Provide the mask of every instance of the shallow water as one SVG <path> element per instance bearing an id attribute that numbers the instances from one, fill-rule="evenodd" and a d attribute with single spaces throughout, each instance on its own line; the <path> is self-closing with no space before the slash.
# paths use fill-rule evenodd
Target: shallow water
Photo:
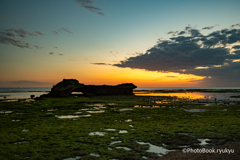
<path id="1" fill-rule="evenodd" d="M 66 119 L 66 118 L 70 119 L 74 118 L 87 117 L 92 116 L 88 114 L 89 115 L 55 115 L 55 117 L 62 119 Z"/>
<path id="2" fill-rule="evenodd" d="M 124 109 L 119 109 L 119 111 L 126 111 L 133 110 L 133 108 L 122 108 Z"/>
<path id="3" fill-rule="evenodd" d="M 205 145 L 210 143 L 205 142 L 211 140 L 209 139 L 196 139 L 199 140 L 201 143 L 198 145 Z"/>
<path id="4" fill-rule="evenodd" d="M 124 133 L 128 133 L 128 131 L 126 130 L 119 130 L 119 133 L 122 133 L 120 134 Z"/>
<path id="5" fill-rule="evenodd" d="M 204 112 L 208 110 L 206 109 L 184 109 L 184 111 L 189 112 Z"/>
<path id="6" fill-rule="evenodd" d="M 47 94 L 49 92 L 13 92 L 9 93 L 0 93 L 0 99 L 23 99 L 30 98 L 31 95 L 35 95 L 35 97 L 38 97 L 43 94 Z M 6 96 L 6 98 L 3 97 Z"/>
<path id="7" fill-rule="evenodd" d="M 122 141 L 113 141 L 110 143 L 110 147 L 111 146 L 114 144 L 118 143 L 122 143 Z"/>
<path id="8" fill-rule="evenodd" d="M 131 150 L 130 148 L 126 147 L 119 146 L 115 148 L 119 149 L 123 149 L 128 151 Z"/>
<path id="9" fill-rule="evenodd" d="M 93 136 L 94 135 L 103 136 L 108 133 L 104 132 L 100 132 L 96 131 L 98 132 L 90 132 L 89 135 Z"/>
<path id="10" fill-rule="evenodd" d="M 82 157 L 80 156 L 76 156 L 74 159 L 73 157 L 62 159 L 65 160 L 76 160 Z"/>
<path id="11" fill-rule="evenodd" d="M 158 156 L 163 156 L 160 154 L 165 154 L 169 152 L 171 150 L 165 149 L 165 148 L 154 145 L 153 145 L 150 143 L 141 142 L 137 141 L 137 143 L 144 145 L 148 144 L 150 147 L 148 148 L 150 149 L 145 151 L 149 152 L 153 152 L 158 154 Z"/>
<path id="12" fill-rule="evenodd" d="M 86 106 L 91 106 L 98 107 L 102 107 L 106 104 L 97 103 L 93 103 L 95 104 L 86 104 Z"/>
<path id="13" fill-rule="evenodd" d="M 29 143 L 29 141 L 20 141 L 13 143 L 15 145 L 20 144 Z"/>
<path id="14" fill-rule="evenodd" d="M 87 111 L 85 112 L 92 113 L 101 113 L 106 112 L 104 110 L 100 110 L 98 111 Z"/>
<path id="15" fill-rule="evenodd" d="M 0 111 L 0 114 L 9 114 L 13 112 L 14 111 Z"/>
<path id="16" fill-rule="evenodd" d="M 90 153 L 91 156 L 100 157 L 100 155 L 96 153 Z"/>
<path id="17" fill-rule="evenodd" d="M 108 131 L 116 131 L 116 129 L 112 129 L 111 128 L 107 129 L 104 130 Z"/>

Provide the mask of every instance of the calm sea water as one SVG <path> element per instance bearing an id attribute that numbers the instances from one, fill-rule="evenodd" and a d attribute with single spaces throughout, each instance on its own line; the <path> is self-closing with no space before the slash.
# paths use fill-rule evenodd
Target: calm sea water
<path id="1" fill-rule="evenodd" d="M 35 95 L 35 97 L 38 97 L 43 94 L 47 94 L 50 90 L 51 92 L 51 88 L 0 88 L 0 99 L 23 99 L 30 98 L 31 95 Z"/>
<path id="2" fill-rule="evenodd" d="M 43 94 L 46 94 L 51 91 L 51 88 L 0 88 L 0 99 L 23 99 L 30 98 L 31 95 L 35 95 L 35 97 L 37 97 Z M 177 93 L 162 93 L 162 95 L 150 95 L 153 96 L 170 96 L 189 97 L 204 98 L 209 97 L 207 98 L 213 97 L 217 97 L 221 96 L 221 99 L 223 99 L 223 96 L 227 98 L 229 98 L 229 96 L 235 96 L 240 94 L 238 93 L 226 93 L 222 94 L 216 93 L 200 93 L 195 92 L 197 93 L 180 93 L 183 95 L 173 95 Z M 182 87 L 174 87 L 176 88 L 170 87 L 144 87 L 140 88 L 133 89 L 135 90 L 174 90 L 193 89 L 215 89 L 213 90 L 222 89 L 240 89 L 240 87 L 207 87 L 203 88 L 197 87 L 193 88 L 187 87 L 180 88 Z M 187 95 L 190 94 L 192 95 Z"/>
<path id="3" fill-rule="evenodd" d="M 222 89 L 240 89 L 240 87 L 140 87 L 133 90 L 175 90 L 192 89 L 215 89 L 213 90 Z M 51 90 L 51 88 L 0 88 L 0 93 L 6 93 L 23 92 L 50 92 Z"/>
<path id="4" fill-rule="evenodd" d="M 198 89 L 209 89 L 213 90 L 224 89 L 240 89 L 240 87 L 140 87 L 133 90 L 183 90 L 187 89 L 185 90 Z"/>

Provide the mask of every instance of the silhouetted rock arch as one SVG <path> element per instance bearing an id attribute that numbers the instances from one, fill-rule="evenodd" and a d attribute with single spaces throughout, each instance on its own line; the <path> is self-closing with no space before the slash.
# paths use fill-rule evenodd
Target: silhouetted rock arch
<path id="1" fill-rule="evenodd" d="M 74 79 L 62 79 L 64 80 L 58 83 L 59 84 L 54 85 L 49 94 L 45 95 L 47 97 L 64 97 L 71 96 L 71 93 L 74 92 L 81 92 L 85 95 L 133 95 L 133 89 L 138 87 L 131 83 L 125 83 L 114 86 L 108 85 L 85 85 L 78 82 L 78 80 Z"/>

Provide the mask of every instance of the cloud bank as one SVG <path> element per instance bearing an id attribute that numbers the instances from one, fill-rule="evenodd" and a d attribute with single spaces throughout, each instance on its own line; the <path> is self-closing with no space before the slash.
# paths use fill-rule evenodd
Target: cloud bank
<path id="1" fill-rule="evenodd" d="M 183 31 L 177 32 L 172 31 L 167 33 L 177 35 L 172 37 L 168 40 L 159 40 L 156 45 L 148 50 L 144 54 L 140 54 L 136 56 L 128 58 L 124 61 L 120 61 L 119 63 L 112 65 L 123 68 L 127 67 L 135 69 L 142 69 L 150 71 L 168 72 L 172 72 L 184 74 L 191 74 L 199 76 L 205 76 L 205 85 L 232 86 L 240 86 L 240 61 L 237 59 L 240 59 L 240 29 L 236 29 L 232 27 L 239 27 L 239 24 L 230 26 L 233 28 L 218 30 L 220 31 L 214 31 L 209 34 L 205 36 L 201 34 L 200 30 L 198 30 L 188 26 Z M 203 30 L 210 29 L 214 28 L 212 27 L 204 27 Z"/>

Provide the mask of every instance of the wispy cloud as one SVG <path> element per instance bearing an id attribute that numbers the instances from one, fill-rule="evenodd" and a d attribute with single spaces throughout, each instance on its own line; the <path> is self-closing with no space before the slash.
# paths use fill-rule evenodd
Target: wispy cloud
<path id="1" fill-rule="evenodd" d="M 60 54 L 56 54 L 53 52 L 49 52 L 50 55 L 58 55 L 63 56 L 63 54 L 59 53 Z"/>
<path id="2" fill-rule="evenodd" d="M 209 30 L 214 28 L 216 26 L 209 26 L 211 27 L 207 27 L 201 28 L 204 30 Z"/>
<path id="3" fill-rule="evenodd" d="M 48 85 L 53 84 L 48 82 L 33 81 L 21 80 L 17 80 L 19 81 L 10 81 L 11 84 L 19 86 L 23 86 L 34 85 L 38 86 L 41 85 Z"/>
<path id="4" fill-rule="evenodd" d="M 39 31 L 36 31 L 32 33 L 28 32 L 21 28 L 19 29 L 7 29 L 0 32 L 0 43 L 5 44 L 9 44 L 22 48 L 30 48 L 30 44 L 28 42 L 24 42 L 22 38 L 26 38 L 28 36 L 33 36 L 42 35 L 44 34 Z M 33 47 L 37 48 L 41 48 L 39 46 L 33 45 Z M 21 39 L 18 39 L 19 38 Z"/>
<path id="5" fill-rule="evenodd" d="M 93 1 L 91 0 L 76 0 L 77 3 L 82 7 L 88 10 L 89 11 L 96 13 L 100 15 L 104 15 L 105 14 L 101 12 L 101 9 L 93 6 Z"/>
<path id="6" fill-rule="evenodd" d="M 0 20 L 6 19 L 8 17 L 4 16 L 0 16 Z"/>
<path id="7" fill-rule="evenodd" d="M 44 34 L 39 31 L 34 32 L 37 33 L 38 35 L 42 35 Z"/>
<path id="8" fill-rule="evenodd" d="M 102 63 L 92 63 L 90 64 L 99 65 L 110 65 L 112 64 Z"/>
<path id="9" fill-rule="evenodd" d="M 67 29 L 69 28 L 63 27 L 57 31 L 61 32 L 59 31 L 64 31 L 68 33 L 73 34 L 72 32 Z"/>
<path id="10" fill-rule="evenodd" d="M 56 31 L 52 31 L 53 35 L 57 35 L 60 34 Z"/>
<path id="11" fill-rule="evenodd" d="M 72 32 L 66 27 L 63 27 L 55 31 L 52 31 L 52 34 L 55 35 L 60 35 L 58 34 L 62 32 L 62 31 L 72 34 L 74 33 Z"/>
<path id="12" fill-rule="evenodd" d="M 219 82 L 220 85 L 227 81 L 230 82 L 226 85 L 239 85 L 240 77 L 240 62 L 236 60 L 240 58 L 240 49 L 239 45 L 240 39 L 240 29 L 231 28 L 215 31 L 205 36 L 201 34 L 199 30 L 193 28 L 188 26 L 185 30 L 180 32 L 185 32 L 186 36 L 182 36 L 172 37 L 168 40 L 161 40 L 154 46 L 148 50 L 147 50 L 145 54 L 142 54 L 128 58 L 125 60 L 113 65 L 119 67 L 125 67 L 141 69 L 151 71 L 170 72 L 174 72 L 184 74 L 193 74 L 199 76 L 209 76 L 213 78 L 207 80 L 210 82 L 214 80 Z M 228 47 L 233 45 L 232 49 Z M 238 25 L 234 25 L 235 27 L 240 26 Z"/>
<path id="13" fill-rule="evenodd" d="M 232 27 L 236 27 L 236 26 L 240 27 L 240 23 L 236 24 L 230 26 Z"/>

